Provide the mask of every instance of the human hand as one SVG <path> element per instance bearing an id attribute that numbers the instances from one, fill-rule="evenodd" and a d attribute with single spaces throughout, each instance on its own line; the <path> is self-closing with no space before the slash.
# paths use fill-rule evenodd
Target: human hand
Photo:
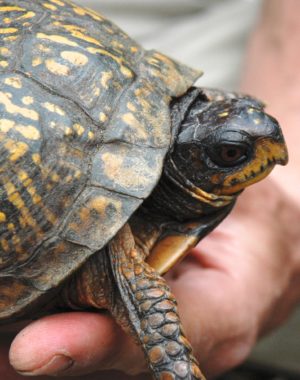
<path id="1" fill-rule="evenodd" d="M 234 212 L 192 252 L 188 258 L 178 265 L 167 275 L 168 281 L 179 302 L 179 308 L 186 331 L 204 372 L 210 377 L 230 368 L 244 359 L 252 348 L 258 336 L 278 326 L 289 314 L 300 298 L 300 258 L 294 255 L 295 238 L 289 226 L 294 223 L 290 217 L 300 218 L 300 211 L 292 214 L 290 200 L 269 179 L 248 190 L 242 197 Z M 143 372 L 146 368 L 141 351 L 114 323 L 108 316 L 94 313 L 69 313 L 47 317 L 32 323 L 19 334 L 12 345 L 10 353 L 11 362 L 16 369 L 28 372 L 35 369 L 35 374 L 49 373 L 50 367 L 42 369 L 43 365 L 55 354 L 62 353 L 66 354 L 74 360 L 73 365 L 60 375 L 80 374 L 82 380 L 102 379 L 125 380 L 133 378 L 116 372 L 101 372 L 96 375 L 82 375 L 93 371 L 116 369 L 132 374 Z M 22 378 L 7 366 L 7 354 L 9 342 L 1 340 L 2 350 L 0 377 L 9 380 L 18 380 Z M 144 374 L 135 380 L 145 380 Z M 56 366 L 64 364 L 58 360 Z M 287 225 L 285 218 L 290 221 Z"/>

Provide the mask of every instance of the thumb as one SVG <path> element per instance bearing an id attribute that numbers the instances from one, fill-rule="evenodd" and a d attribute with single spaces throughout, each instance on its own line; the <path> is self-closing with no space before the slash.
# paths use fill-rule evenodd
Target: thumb
<path id="1" fill-rule="evenodd" d="M 49 316 L 34 322 L 28 326 L 17 335 L 11 346 L 9 355 L 11 364 L 17 372 L 26 376 L 49 375 L 75 375 L 84 374 L 106 369 L 117 369 L 132 374 L 141 372 L 147 368 L 140 348 L 136 346 L 132 339 L 121 330 L 109 316 L 101 314 L 82 312 L 72 312 Z"/>

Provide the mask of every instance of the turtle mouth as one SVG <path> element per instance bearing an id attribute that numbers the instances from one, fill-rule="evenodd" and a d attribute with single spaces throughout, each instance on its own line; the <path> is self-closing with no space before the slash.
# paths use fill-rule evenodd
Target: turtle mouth
<path id="1" fill-rule="evenodd" d="M 253 159 L 239 170 L 225 177 L 222 183 L 214 193 L 221 194 L 232 194 L 240 192 L 246 187 L 263 179 L 270 173 L 277 164 L 282 165 L 286 165 L 288 161 L 288 152 L 285 143 L 281 141 L 279 142 L 269 138 L 265 138 L 257 141 L 254 151 Z"/>

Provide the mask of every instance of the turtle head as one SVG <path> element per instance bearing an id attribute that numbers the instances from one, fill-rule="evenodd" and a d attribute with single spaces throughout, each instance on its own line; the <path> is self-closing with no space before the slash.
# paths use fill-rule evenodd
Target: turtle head
<path id="1" fill-rule="evenodd" d="M 210 193 L 226 195 L 234 194 L 239 192 L 249 185 L 262 179 L 268 175 L 276 164 L 286 164 L 288 159 L 287 150 L 281 130 L 278 123 L 275 119 L 264 112 L 264 105 L 256 99 L 246 96 L 234 97 L 211 100 L 205 103 L 198 100 L 193 103 L 184 119 L 172 153 L 172 159 L 177 168 L 188 181 L 198 188 Z"/>

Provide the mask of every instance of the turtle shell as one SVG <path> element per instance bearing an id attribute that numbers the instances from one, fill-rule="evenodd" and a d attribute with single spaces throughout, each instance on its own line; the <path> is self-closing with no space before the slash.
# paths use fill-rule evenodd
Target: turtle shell
<path id="1" fill-rule="evenodd" d="M 94 253 L 106 245 L 153 189 L 161 176 L 163 161 L 171 142 L 171 128 L 169 106 L 170 100 L 185 93 L 200 73 L 178 63 L 155 51 L 146 51 L 117 27 L 101 15 L 62 0 L 36 1 L 0 0 L 1 35 L 0 60 L 0 306 L 0 320 L 4 321 L 23 314 L 75 271 Z"/>

